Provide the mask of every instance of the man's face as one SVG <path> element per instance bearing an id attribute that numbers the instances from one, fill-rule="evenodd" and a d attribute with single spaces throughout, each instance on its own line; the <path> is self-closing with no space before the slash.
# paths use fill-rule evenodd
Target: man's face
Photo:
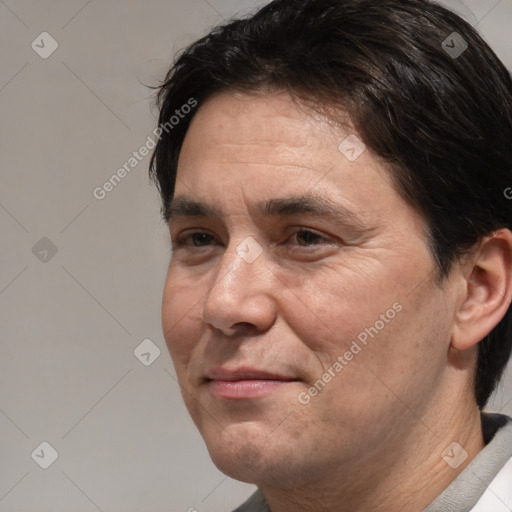
<path id="1" fill-rule="evenodd" d="M 235 478 L 260 484 L 264 482 L 293 486 L 319 477 L 335 468 L 353 468 L 378 455 L 383 462 L 397 453 L 405 437 L 429 431 L 419 418 L 441 392 L 453 318 L 454 296 L 434 284 L 434 263 L 427 249 L 425 222 L 395 191 L 385 168 L 367 149 L 354 160 L 359 148 L 352 137 L 340 145 L 351 132 L 335 126 L 320 116 L 299 108 L 286 93 L 262 96 L 222 93 L 203 104 L 192 121 L 180 155 L 170 230 L 174 248 L 165 285 L 162 312 L 164 333 L 188 409 L 219 469 Z"/>

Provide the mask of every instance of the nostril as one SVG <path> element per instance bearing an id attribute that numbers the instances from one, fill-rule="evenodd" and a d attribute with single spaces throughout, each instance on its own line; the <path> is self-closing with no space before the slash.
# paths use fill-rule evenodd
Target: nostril
<path id="1" fill-rule="evenodd" d="M 230 327 L 223 328 L 215 326 L 207 322 L 208 328 L 218 336 L 231 337 L 245 335 L 255 330 L 256 328 L 254 325 L 248 322 L 239 322 Z"/>

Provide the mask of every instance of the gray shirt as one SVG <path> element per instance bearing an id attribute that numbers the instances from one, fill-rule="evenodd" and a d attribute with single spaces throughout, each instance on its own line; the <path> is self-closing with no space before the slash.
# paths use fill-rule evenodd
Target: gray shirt
<path id="1" fill-rule="evenodd" d="M 512 419 L 504 415 L 487 413 L 482 413 L 482 424 L 484 439 L 486 446 L 457 477 L 423 512 L 472 512 L 479 503 L 479 509 L 488 493 L 503 504 L 505 510 L 512 510 L 512 503 L 507 503 L 489 489 L 490 485 L 497 477 L 508 478 L 501 471 L 504 466 L 510 466 L 512 457 Z M 258 489 L 247 501 L 232 512 L 271 512 L 269 507 L 262 493 Z M 508 486 L 512 488 L 512 478 Z"/>

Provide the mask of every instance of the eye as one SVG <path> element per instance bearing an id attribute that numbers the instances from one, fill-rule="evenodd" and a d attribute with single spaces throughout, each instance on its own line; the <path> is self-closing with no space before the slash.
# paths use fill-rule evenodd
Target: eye
<path id="1" fill-rule="evenodd" d="M 215 238 L 211 235 L 207 233 L 203 232 L 192 232 L 178 237 L 176 242 L 176 246 L 181 247 L 185 246 L 200 247 L 208 246 L 215 242 Z"/>
<path id="2" fill-rule="evenodd" d="M 189 232 L 178 237 L 174 245 L 177 247 L 184 247 L 195 248 L 206 247 L 214 245 L 218 245 L 216 238 L 212 235 L 206 232 Z M 312 247 L 324 245 L 330 245 L 334 244 L 331 240 L 311 230 L 302 228 L 295 231 L 290 238 L 291 243 L 303 247 Z"/>
<path id="3" fill-rule="evenodd" d="M 304 246 L 312 246 L 321 244 L 323 242 L 330 242 L 326 238 L 312 231 L 303 229 L 296 232 L 295 235 L 299 245 Z"/>
<path id="4" fill-rule="evenodd" d="M 297 241 L 298 245 L 305 247 L 322 245 L 329 244 L 333 244 L 330 240 L 323 236 L 313 231 L 304 229 L 300 229 L 293 234 Z"/>

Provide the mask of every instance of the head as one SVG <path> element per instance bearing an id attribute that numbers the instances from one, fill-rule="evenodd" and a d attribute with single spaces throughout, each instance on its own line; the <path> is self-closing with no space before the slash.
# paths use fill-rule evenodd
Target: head
<path id="1" fill-rule="evenodd" d="M 322 454 L 323 470 L 377 452 L 384 439 L 392 440 L 398 421 L 406 433 L 437 401 L 459 400 L 483 409 L 509 358 L 512 346 L 511 291 L 512 200 L 507 192 L 512 183 L 512 81 L 506 69 L 479 35 L 462 19 L 436 4 L 425 0 L 275 0 L 251 17 L 220 26 L 181 53 L 159 91 L 161 129 L 150 169 L 162 195 L 164 219 L 169 222 L 173 247 L 162 307 L 163 329 L 189 410 L 218 466 L 237 478 L 254 481 L 262 471 L 273 478 L 283 473 L 278 461 L 288 461 L 291 485 L 295 485 L 312 453 Z M 233 385 L 221 386 L 227 371 L 250 367 L 278 377 L 280 381 L 253 390 L 254 395 L 242 400 Z M 232 464 L 234 454 L 255 463 L 241 472 Z M 172 115 L 181 119 L 169 126 Z"/>

